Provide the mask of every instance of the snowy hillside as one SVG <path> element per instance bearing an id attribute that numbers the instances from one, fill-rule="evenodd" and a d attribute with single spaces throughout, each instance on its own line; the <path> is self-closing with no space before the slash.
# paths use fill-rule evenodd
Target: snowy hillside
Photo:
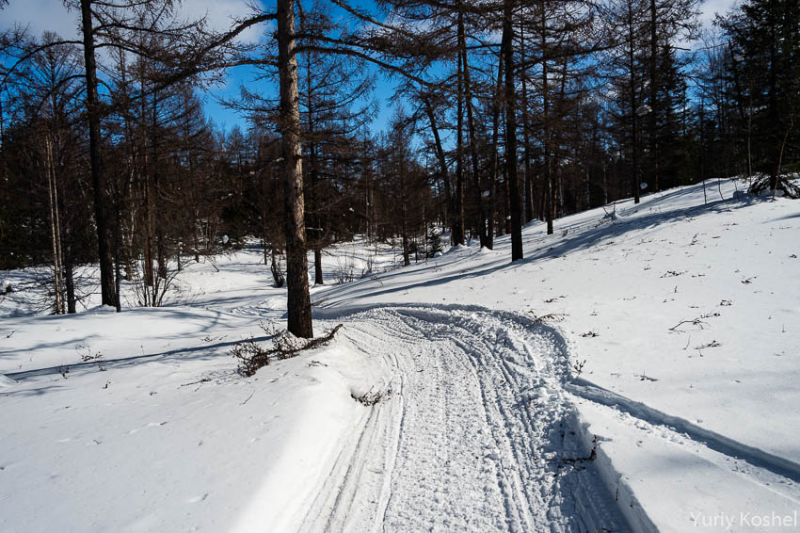
<path id="1" fill-rule="evenodd" d="M 269 365 L 248 379 L 238 375 L 230 349 L 248 337 L 266 345 L 283 324 L 285 290 L 270 287 L 271 276 L 255 247 L 188 268 L 179 279 L 182 305 L 114 312 L 96 307 L 74 316 L 13 316 L 37 308 L 20 292 L 3 301 L 0 333 L 0 531 L 476 531 L 800 531 L 800 202 L 781 199 L 735 199 L 733 182 L 709 183 L 707 206 L 701 185 L 676 189 L 558 220 L 555 235 L 547 236 L 541 223 L 524 229 L 525 260 L 511 264 L 508 237 L 499 238 L 493 252 L 472 245 L 451 250 L 438 258 L 400 269 L 396 251 L 362 243 L 339 246 L 322 258 L 329 285 L 313 289 L 316 334 L 344 324 L 335 342 L 319 350 Z M 23 279 L 30 272 L 7 273 L 6 280 Z M 357 402 L 367 394 L 379 402 Z"/>

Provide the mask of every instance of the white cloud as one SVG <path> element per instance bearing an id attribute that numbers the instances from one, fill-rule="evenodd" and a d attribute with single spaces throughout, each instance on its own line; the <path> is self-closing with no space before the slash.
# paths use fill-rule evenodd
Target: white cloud
<path id="1" fill-rule="evenodd" d="M 15 24 L 28 27 L 32 35 L 39 36 L 45 31 L 53 31 L 66 38 L 77 37 L 79 32 L 79 12 L 75 10 L 68 10 L 60 0 L 10 0 L 9 5 L 0 11 L 0 31 L 13 27 Z M 223 31 L 231 27 L 235 19 L 247 17 L 253 11 L 245 0 L 184 0 L 179 8 L 181 17 L 190 21 L 207 15 L 211 29 L 218 31 Z M 241 39 L 246 42 L 255 42 L 262 39 L 268 27 L 262 24 L 250 28 L 242 34 Z"/>
<path id="2" fill-rule="evenodd" d="M 184 0 L 181 9 L 183 16 L 191 20 L 206 16 L 211 28 L 216 31 L 224 31 L 232 27 L 236 20 L 245 18 L 254 12 L 245 0 Z M 264 23 L 249 28 L 240 35 L 240 39 L 245 42 L 256 42 L 262 39 L 268 28 Z"/>
<path id="3" fill-rule="evenodd" d="M 79 13 L 75 11 L 69 12 L 59 0 L 10 0 L 9 5 L 0 11 L 0 30 L 5 30 L 16 25 L 27 27 L 33 36 L 39 36 L 45 31 L 53 31 L 64 37 L 70 38 L 76 37 L 79 31 L 78 19 Z"/>
<path id="4" fill-rule="evenodd" d="M 709 26 L 713 21 L 716 14 L 723 15 L 727 15 L 730 10 L 738 3 L 737 0 L 705 0 L 700 7 L 701 14 L 700 15 L 700 20 L 704 25 Z"/>

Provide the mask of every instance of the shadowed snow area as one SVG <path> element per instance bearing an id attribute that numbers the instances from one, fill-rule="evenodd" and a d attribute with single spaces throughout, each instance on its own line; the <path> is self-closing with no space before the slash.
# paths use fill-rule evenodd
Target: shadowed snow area
<path id="1" fill-rule="evenodd" d="M 701 184 L 646 196 L 638 206 L 628 201 L 557 220 L 555 236 L 537 222 L 523 229 L 525 259 L 511 264 L 508 237 L 498 237 L 494 252 L 472 245 L 454 248 L 437 258 L 399 269 L 397 248 L 360 241 L 335 246 L 322 255 L 326 285 L 312 288 L 316 335 L 344 323 L 334 343 L 291 359 L 274 362 L 247 379 L 239 375 L 230 348 L 247 338 L 267 346 L 284 325 L 285 289 L 274 289 L 258 245 L 188 265 L 162 309 L 129 308 L 118 314 L 98 306 L 95 294 L 75 316 L 46 316 L 46 269 L 0 272 L 0 281 L 15 286 L 0 306 L 0 532 L 86 531 L 337 532 L 467 532 L 800 531 L 800 226 L 800 202 L 736 195 L 734 181 L 708 182 L 706 205 Z"/>

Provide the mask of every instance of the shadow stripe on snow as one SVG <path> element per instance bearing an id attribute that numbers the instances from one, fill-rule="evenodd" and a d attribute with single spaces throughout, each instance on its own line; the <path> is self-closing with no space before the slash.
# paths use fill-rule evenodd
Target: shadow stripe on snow
<path id="1" fill-rule="evenodd" d="M 609 407 L 616 407 L 633 416 L 653 425 L 670 426 L 679 432 L 688 435 L 691 439 L 699 442 L 716 452 L 743 460 L 756 467 L 764 469 L 800 484 L 800 464 L 737 441 L 696 425 L 683 418 L 666 414 L 640 402 L 635 401 L 603 388 L 583 378 L 578 378 L 565 386 L 567 391 L 581 398 Z"/>

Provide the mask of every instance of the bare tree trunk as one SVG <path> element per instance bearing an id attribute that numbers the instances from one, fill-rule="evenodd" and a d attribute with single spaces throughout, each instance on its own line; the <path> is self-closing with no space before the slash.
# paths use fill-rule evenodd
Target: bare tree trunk
<path id="1" fill-rule="evenodd" d="M 462 63 L 459 58 L 457 70 L 457 123 L 456 148 L 455 152 L 456 160 L 456 186 L 453 217 L 454 222 L 453 226 L 454 230 L 452 240 L 454 245 L 465 245 L 465 214 L 464 197 L 463 154 L 463 110 L 464 104 L 463 81 L 463 74 Z"/>
<path id="2" fill-rule="evenodd" d="M 271 247 L 271 261 L 270 268 L 273 278 L 275 287 L 279 288 L 283 286 L 285 282 L 285 279 L 280 269 L 280 260 L 276 244 L 272 242 Z"/>
<path id="3" fill-rule="evenodd" d="M 749 102 L 748 125 L 747 136 L 747 154 L 748 176 L 748 186 L 752 185 L 753 178 L 751 145 L 752 129 L 752 117 L 753 113 L 752 94 L 752 80 L 750 81 Z"/>
<path id="4" fill-rule="evenodd" d="M 501 46 L 501 52 L 498 64 L 498 71 L 496 83 L 495 98 L 492 105 L 492 146 L 490 176 L 491 181 L 490 202 L 490 206 L 488 216 L 487 241 L 487 248 L 493 249 L 493 243 L 495 231 L 495 222 L 497 207 L 496 197 L 497 193 L 497 183 L 499 171 L 499 152 L 498 148 L 499 140 L 500 106 L 500 100 L 503 94 L 503 69 L 504 61 L 502 45 Z"/>
<path id="5" fill-rule="evenodd" d="M 155 293 L 154 249 L 155 238 L 154 229 L 154 193 L 150 170 L 151 163 L 147 147 L 147 129 L 144 125 L 144 118 L 147 114 L 147 100 L 144 93 L 141 97 L 140 111 L 142 119 L 141 136 L 142 174 L 144 189 L 144 222 L 145 238 L 143 259 L 144 263 L 144 281 L 143 294 L 145 306 L 151 306 L 154 299 L 150 296 Z M 145 84 L 145 64 L 143 59 L 139 66 L 140 81 L 143 91 Z"/>
<path id="6" fill-rule="evenodd" d="M 62 263 L 61 242 L 60 219 L 58 205 L 58 193 L 54 165 L 54 161 L 52 147 L 52 143 L 48 132 L 45 136 L 45 147 L 46 151 L 45 164 L 49 192 L 48 201 L 50 213 L 54 277 L 55 303 L 55 314 L 64 314 L 64 296 L 62 276 Z"/>
<path id="7" fill-rule="evenodd" d="M 525 223 L 529 222 L 534 219 L 533 196 L 533 179 L 531 165 L 530 142 L 530 129 L 528 109 L 527 75 L 524 66 L 520 73 L 522 93 L 521 98 L 523 125 L 524 180 L 525 196 Z M 522 56 L 521 61 L 523 65 L 526 63 L 526 52 L 524 35 L 524 31 L 521 27 L 521 41 L 520 48 Z"/>
<path id="8" fill-rule="evenodd" d="M 294 53 L 295 44 L 294 31 L 294 0 L 278 0 L 277 5 L 280 93 L 280 124 L 282 136 L 282 152 L 285 175 L 286 245 L 288 302 L 288 331 L 298 337 L 313 338 L 313 332 L 307 266 L 304 202 L 299 113 L 297 59 Z"/>
<path id="9" fill-rule="evenodd" d="M 399 175 L 400 194 L 401 206 L 401 234 L 404 266 L 410 266 L 410 258 L 408 228 L 408 223 L 407 219 L 408 215 L 408 210 L 406 192 L 406 177 L 404 156 L 401 152 L 398 171 Z"/>
<path id="10" fill-rule="evenodd" d="M 651 19 L 650 38 L 650 87 L 651 107 L 650 114 L 651 144 L 653 163 L 653 192 L 657 192 L 660 190 L 659 177 L 659 165 L 658 120 L 658 56 L 657 11 L 657 0 L 650 0 L 650 15 Z"/>
<path id="11" fill-rule="evenodd" d="M 794 118 L 792 117 L 783 137 L 783 139 L 780 145 L 779 153 L 775 175 L 776 176 L 771 182 L 770 186 L 772 191 L 773 197 L 780 181 L 780 177 L 782 172 L 782 166 L 785 149 L 790 133 L 794 126 Z"/>
<path id="12" fill-rule="evenodd" d="M 70 254 L 67 250 L 65 254 L 65 281 L 67 301 L 67 314 L 76 314 L 76 297 L 74 279 L 74 267 L 70 259 Z"/>
<path id="13" fill-rule="evenodd" d="M 450 180 L 447 167 L 445 155 L 436 119 L 429 96 L 423 96 L 425 111 L 430 123 L 435 145 L 436 153 L 436 157 L 442 177 L 444 183 L 445 197 L 447 207 L 445 223 L 449 223 L 451 230 L 451 243 L 454 243 L 453 238 L 457 231 L 455 219 L 452 214 L 455 210 L 455 206 L 453 198 Z"/>
<path id="14" fill-rule="evenodd" d="M 314 251 L 315 273 L 315 284 L 320 285 L 324 284 L 322 265 L 322 259 L 321 248 L 315 246 Z"/>
<path id="15" fill-rule="evenodd" d="M 100 266 L 100 279 L 102 304 L 116 306 L 117 300 L 111 249 L 111 236 L 108 211 L 108 203 L 105 176 L 101 168 L 100 139 L 100 113 L 98 108 L 99 100 L 98 96 L 94 38 L 92 14 L 91 10 L 92 0 L 81 0 L 81 15 L 86 83 L 86 101 L 89 127 L 91 176 L 94 196 L 94 203 L 98 240 L 98 251 Z"/>
<path id="16" fill-rule="evenodd" d="M 159 137 L 158 126 L 158 91 L 153 93 L 152 120 L 152 162 L 153 188 L 152 192 L 153 208 L 152 214 L 155 226 L 156 259 L 157 265 L 157 276 L 165 281 L 167 277 L 167 262 L 166 245 L 162 221 L 162 213 L 160 212 L 161 194 L 159 164 L 159 145 L 158 141 Z"/>
<path id="17" fill-rule="evenodd" d="M 634 46 L 634 40 L 633 0 L 628 0 L 627 5 L 628 9 L 627 14 L 628 36 L 629 41 L 628 46 L 629 91 L 629 103 L 631 110 L 632 144 L 634 173 L 634 178 L 633 182 L 634 190 L 634 204 L 640 203 L 641 180 L 641 175 L 639 155 L 639 146 L 636 99 L 636 88 Z"/>
<path id="18" fill-rule="evenodd" d="M 306 66 L 308 131 L 310 145 L 308 150 L 310 157 L 310 170 L 309 175 L 311 188 L 310 193 L 310 206 L 316 238 L 312 240 L 314 256 L 315 285 L 320 285 L 324 284 L 321 255 L 322 241 L 324 235 L 320 213 L 320 206 L 318 178 L 319 170 L 316 143 L 314 136 L 315 121 L 314 116 L 313 79 L 311 54 L 307 54 L 308 60 Z"/>
<path id="19" fill-rule="evenodd" d="M 704 111 L 705 95 L 702 95 L 699 115 L 700 137 L 700 176 L 703 183 L 704 201 L 704 205 L 707 205 L 706 176 L 705 175 L 705 132 L 704 123 L 705 115 Z"/>
<path id="20" fill-rule="evenodd" d="M 475 122 L 473 110 L 472 93 L 464 25 L 464 16 L 461 2 L 459 2 L 458 33 L 458 39 L 464 79 L 464 92 L 467 111 L 468 132 L 469 138 L 473 178 L 475 185 L 475 197 L 478 214 L 478 233 L 481 249 L 486 245 L 486 215 L 483 204 L 483 190 L 479 170 L 479 160 L 475 127 Z"/>
<path id="21" fill-rule="evenodd" d="M 560 146 L 558 139 L 550 144 L 554 151 L 554 161 L 553 166 L 556 170 L 558 181 L 558 186 L 556 190 L 557 197 L 557 201 L 554 200 L 553 205 L 557 207 L 553 214 L 553 219 L 557 218 L 565 210 L 565 196 L 563 191 L 564 181 L 564 172 L 561 164 L 562 154 Z M 556 118 L 563 117 L 563 108 L 566 97 L 567 65 L 568 55 L 563 55 L 563 63 L 561 64 L 559 96 L 556 102 L 556 110 L 557 108 Z"/>
<path id="22" fill-rule="evenodd" d="M 545 188 L 545 198 L 544 203 L 547 228 L 547 234 L 552 234 L 556 200 L 555 187 L 552 173 L 550 151 L 550 104 L 548 83 L 549 77 L 547 50 L 547 27 L 546 0 L 541 0 L 540 4 L 541 42 L 543 117 L 543 164 Z"/>
<path id="23" fill-rule="evenodd" d="M 516 120 L 513 51 L 513 0 L 504 0 L 504 13 L 502 38 L 504 51 L 505 71 L 506 137 L 506 156 L 508 171 L 508 176 L 511 224 L 512 262 L 523 258 L 523 252 L 521 230 L 521 210 L 517 166 Z"/>
<path id="24" fill-rule="evenodd" d="M 371 242 L 376 239 L 374 226 L 373 195 L 372 170 L 369 155 L 369 150 L 366 130 L 362 150 L 362 172 L 364 183 L 364 198 L 365 206 L 366 228 L 367 241 Z"/>
<path id="25" fill-rule="evenodd" d="M 121 313 L 121 300 L 120 296 L 121 292 L 121 255 L 120 251 L 121 245 L 121 215 L 119 206 L 115 206 L 115 222 L 113 228 L 114 263 L 115 277 L 115 291 L 117 296 L 114 307 L 115 307 L 117 313 Z"/>
<path id="26" fill-rule="evenodd" d="M 502 216 L 504 222 L 503 225 L 503 235 L 511 234 L 511 202 L 510 197 L 511 193 L 509 185 L 509 178 L 508 174 L 509 170 L 509 161 L 506 153 L 506 158 L 504 166 L 504 178 L 503 182 L 504 188 L 504 210 Z"/>

